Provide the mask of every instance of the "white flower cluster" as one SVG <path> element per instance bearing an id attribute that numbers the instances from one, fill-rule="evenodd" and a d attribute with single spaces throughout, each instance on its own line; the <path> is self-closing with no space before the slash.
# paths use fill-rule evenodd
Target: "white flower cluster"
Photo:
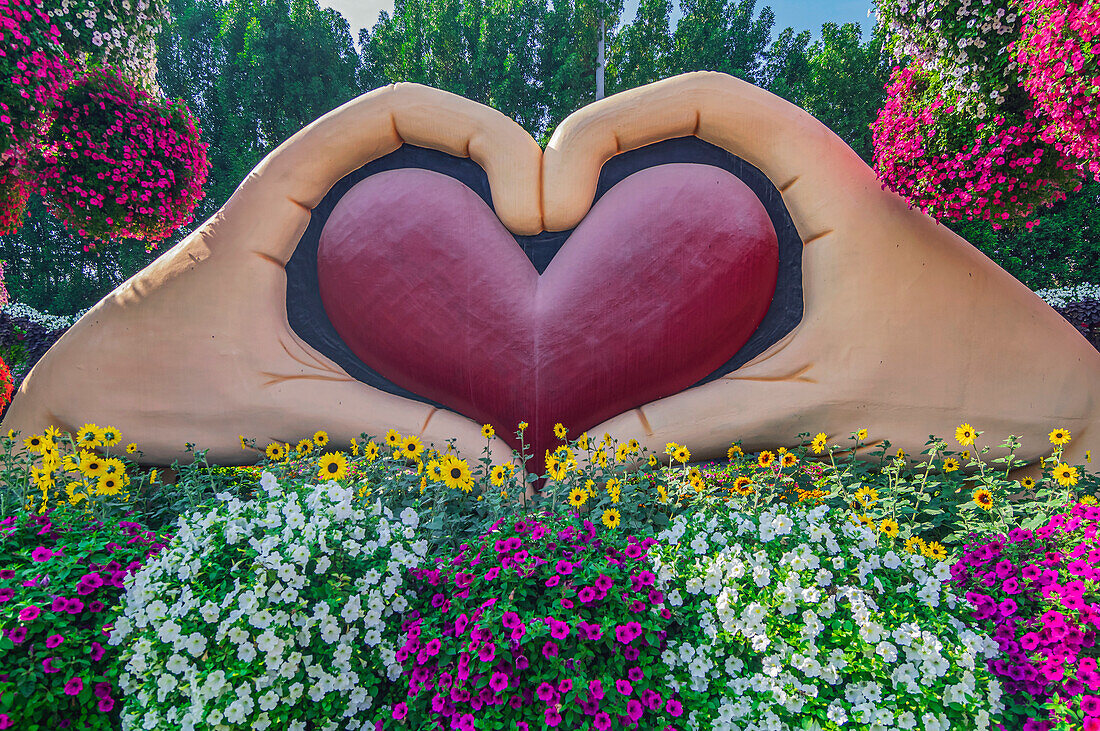
<path id="1" fill-rule="evenodd" d="M 95 61 L 119 68 L 127 80 L 154 94 L 158 91 L 155 83 L 156 63 L 156 37 L 163 24 L 171 20 L 167 0 L 60 0 L 48 13 L 65 37 L 72 37 L 81 47 L 90 49 L 89 56 Z"/>
<path id="2" fill-rule="evenodd" d="M 284 492 L 274 476 L 265 472 L 259 481 L 266 495 L 247 502 L 220 493 L 220 505 L 206 513 L 181 516 L 173 542 L 127 581 L 123 612 L 108 641 L 113 645 L 126 644 L 121 688 L 131 697 L 123 717 L 124 730 L 272 729 L 272 710 L 289 711 L 289 730 L 304 731 L 307 719 L 318 722 L 316 704 L 327 698 L 330 708 L 342 709 L 343 720 L 327 719 L 313 727 L 329 731 L 367 728 L 366 714 L 383 671 L 393 680 L 401 673 L 393 645 L 385 640 L 409 603 L 402 595 L 406 571 L 423 564 L 429 545 L 415 536 L 420 517 L 409 508 L 397 518 L 377 503 L 369 511 L 356 507 L 351 489 L 332 483 Z M 243 666 L 246 671 L 227 676 L 226 669 Z"/>
<path id="3" fill-rule="evenodd" d="M 878 20 L 885 28 L 896 59 L 912 58 L 926 69 L 938 73 L 943 89 L 957 96 L 959 105 L 971 109 L 981 118 L 991 111 L 985 101 L 991 98 L 997 107 L 1005 102 L 1009 86 L 1018 83 L 1008 77 L 1017 66 L 1006 49 L 1019 35 L 1022 20 L 1008 0 L 885 0 L 878 4 Z M 1004 69 L 993 75 L 999 79 L 988 89 L 990 68 L 1004 64 Z"/>
<path id="4" fill-rule="evenodd" d="M 1100 299 L 1100 284 L 1084 283 L 1077 285 L 1039 290 L 1035 293 L 1052 307 L 1064 307 L 1068 304 L 1085 300 Z"/>
<path id="5" fill-rule="evenodd" d="M 64 316 L 52 315 L 46 312 L 41 312 L 26 304 L 11 302 L 2 306 L 2 311 L 10 318 L 26 318 L 51 330 L 71 327 L 87 310 L 82 311 L 72 316 Z"/>
<path id="6" fill-rule="evenodd" d="M 661 659 L 671 668 L 665 680 L 672 689 L 714 693 L 720 706 L 707 725 L 701 714 L 690 727 L 727 731 L 802 729 L 801 719 L 823 710 L 829 720 L 846 728 L 946 730 L 954 720 L 983 731 L 990 726 L 990 714 L 1001 711 L 1001 689 L 980 660 L 997 654 L 997 643 L 966 628 L 949 610 L 959 600 L 943 586 L 950 570 L 945 562 L 930 568 L 924 558 L 879 547 L 876 533 L 822 507 L 765 510 L 758 518 L 739 514 L 679 515 L 659 537 L 664 544 L 657 570 L 659 588 L 681 585 L 690 597 L 673 588 L 667 595 L 686 634 L 702 635 L 695 640 L 670 642 Z M 949 719 L 947 709 L 955 703 L 968 710 Z M 916 705 L 930 710 L 919 718 L 906 708 Z"/>

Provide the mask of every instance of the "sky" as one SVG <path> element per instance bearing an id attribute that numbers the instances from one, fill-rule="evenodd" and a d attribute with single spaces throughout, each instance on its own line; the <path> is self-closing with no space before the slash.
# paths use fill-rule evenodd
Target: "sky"
<path id="1" fill-rule="evenodd" d="M 865 35 L 871 30 L 872 20 L 868 15 L 872 0 L 758 0 L 758 7 L 770 6 L 776 14 L 775 32 L 789 26 L 797 31 L 810 30 L 814 38 L 819 37 L 821 25 L 826 22 L 846 23 L 857 22 L 863 26 Z M 359 28 L 372 27 L 382 9 L 392 12 L 393 0 L 321 0 L 321 4 L 336 9 L 350 22 L 353 38 L 357 42 Z M 631 20 L 637 7 L 638 0 L 625 0 L 624 20 Z M 674 19 L 678 17 L 678 0 L 673 0 L 674 9 L 673 14 Z"/>

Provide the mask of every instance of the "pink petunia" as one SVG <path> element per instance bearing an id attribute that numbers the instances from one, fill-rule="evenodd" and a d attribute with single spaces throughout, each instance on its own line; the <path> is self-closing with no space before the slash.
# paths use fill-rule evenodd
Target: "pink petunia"
<path id="1" fill-rule="evenodd" d="M 35 605 L 30 605 L 25 607 L 20 611 L 19 616 L 20 621 L 29 622 L 37 618 L 41 613 L 41 609 Z"/>
<path id="2" fill-rule="evenodd" d="M 64 691 L 66 695 L 74 696 L 79 694 L 83 689 L 83 680 L 78 676 L 74 676 L 65 684 Z"/>

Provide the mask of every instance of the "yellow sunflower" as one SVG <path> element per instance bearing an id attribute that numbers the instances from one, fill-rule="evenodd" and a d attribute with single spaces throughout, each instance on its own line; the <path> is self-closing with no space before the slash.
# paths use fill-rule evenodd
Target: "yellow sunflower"
<path id="1" fill-rule="evenodd" d="M 938 561 L 943 560 L 947 557 L 947 553 L 945 547 L 937 541 L 934 541 L 927 544 L 921 553 L 927 557 Z"/>
<path id="2" fill-rule="evenodd" d="M 565 478 L 569 470 L 568 461 L 560 460 L 554 455 L 547 453 L 546 462 L 546 471 L 550 478 L 559 481 Z"/>
<path id="3" fill-rule="evenodd" d="M 465 460 L 449 455 L 444 458 L 444 462 L 441 465 L 441 471 L 444 484 L 449 488 L 454 489 L 460 489 L 467 493 L 471 492 L 472 486 L 472 475 L 468 464 Z"/>
<path id="4" fill-rule="evenodd" d="M 742 496 L 746 496 L 752 493 L 754 488 L 752 480 L 746 476 L 740 476 L 734 481 L 733 490 Z"/>
<path id="5" fill-rule="evenodd" d="M 103 446 L 107 446 L 108 447 L 117 445 L 121 439 L 121 435 L 118 429 L 111 426 L 103 427 L 99 432 L 100 440 Z"/>
<path id="6" fill-rule="evenodd" d="M 312 440 L 315 445 L 322 448 L 328 444 L 330 440 L 329 435 L 324 430 L 319 430 L 313 435 Z"/>
<path id="7" fill-rule="evenodd" d="M 588 500 L 588 491 L 574 487 L 569 494 L 568 500 L 570 505 L 575 508 L 581 507 Z"/>
<path id="8" fill-rule="evenodd" d="M 727 451 L 727 455 L 728 461 L 732 461 L 737 458 L 737 455 L 740 454 L 740 448 L 735 445 L 730 447 Z"/>
<path id="9" fill-rule="evenodd" d="M 873 506 L 878 500 L 879 495 L 876 489 L 869 487 L 865 485 L 858 489 L 855 494 L 855 499 L 861 503 L 865 507 Z"/>
<path id="10" fill-rule="evenodd" d="M 1078 472 L 1076 467 L 1072 467 L 1065 463 L 1059 463 L 1052 472 L 1053 476 L 1059 484 L 1066 487 L 1076 485 L 1078 481 Z"/>
<path id="11" fill-rule="evenodd" d="M 765 450 L 759 453 L 757 462 L 760 467 L 768 467 L 775 461 L 775 455 L 770 451 Z"/>
<path id="12" fill-rule="evenodd" d="M 614 504 L 620 502 L 621 496 L 621 484 L 620 480 L 613 478 L 607 482 L 606 489 L 611 500 Z"/>
<path id="13" fill-rule="evenodd" d="M 567 435 L 567 430 L 565 426 L 560 423 L 556 423 L 554 427 L 554 432 L 555 436 L 559 439 L 565 439 Z"/>
<path id="14" fill-rule="evenodd" d="M 783 453 L 781 460 L 781 464 L 784 468 L 794 466 L 798 461 L 797 456 L 790 452 Z"/>
<path id="15" fill-rule="evenodd" d="M 379 446 L 372 441 L 368 441 L 363 447 L 363 457 L 369 462 L 374 461 L 378 456 L 380 451 Z"/>
<path id="16" fill-rule="evenodd" d="M 658 467 L 659 461 L 656 455 L 652 454 L 648 459 L 648 463 L 650 467 Z"/>
<path id="17" fill-rule="evenodd" d="M 529 426 L 528 422 L 522 421 L 518 423 L 517 431 L 521 432 L 525 431 Z"/>
<path id="18" fill-rule="evenodd" d="M 242 450 L 247 450 L 249 447 L 245 438 L 243 435 L 239 435 L 239 442 L 241 446 Z"/>
<path id="19" fill-rule="evenodd" d="M 686 464 L 690 460 L 691 454 L 687 447 L 684 445 L 677 445 L 672 454 L 672 458 L 676 461 L 682 464 Z"/>
<path id="20" fill-rule="evenodd" d="M 75 442 L 78 447 L 87 448 L 91 449 L 100 446 L 99 431 L 98 427 L 93 423 L 87 423 L 78 430 L 75 437 Z"/>
<path id="21" fill-rule="evenodd" d="M 126 446 L 126 452 L 129 454 L 134 454 L 137 450 L 137 444 L 132 442 Z"/>
<path id="22" fill-rule="evenodd" d="M 991 492 L 988 489 L 980 488 L 975 490 L 972 496 L 973 502 L 987 511 L 991 509 L 993 504 L 993 497 Z"/>
<path id="23" fill-rule="evenodd" d="M 577 438 L 576 443 L 579 450 L 583 451 L 587 451 L 589 447 L 589 436 L 587 432 L 584 432 Z"/>
<path id="24" fill-rule="evenodd" d="M 491 424 L 486 423 L 482 426 L 481 431 L 482 435 L 487 439 L 493 438 L 495 434 L 495 430 Z"/>
<path id="25" fill-rule="evenodd" d="M 621 514 L 617 509 L 609 508 L 604 511 L 601 518 L 602 523 L 607 527 L 611 529 L 614 529 L 618 527 L 621 521 Z"/>
<path id="26" fill-rule="evenodd" d="M 697 468 L 694 468 L 689 471 L 687 478 L 689 483 L 695 491 L 697 493 L 701 493 L 705 487 L 705 483 L 702 474 Z"/>
<path id="27" fill-rule="evenodd" d="M 87 499 L 87 495 L 83 492 L 79 492 L 83 489 L 87 489 L 84 483 L 79 481 L 72 481 L 65 487 L 68 500 L 70 504 L 76 506 L 83 500 Z"/>
<path id="28" fill-rule="evenodd" d="M 107 496 L 115 496 L 123 489 L 123 482 L 118 476 L 111 474 L 106 474 L 99 478 L 96 484 L 96 494 Z"/>
<path id="29" fill-rule="evenodd" d="M 32 480 L 36 486 L 44 491 L 55 486 L 56 482 L 51 471 L 40 469 L 32 466 L 31 471 Z"/>
<path id="30" fill-rule="evenodd" d="M 898 459 L 904 459 L 906 458 L 906 454 L 903 449 L 898 448 L 897 455 L 896 455 Z"/>
<path id="31" fill-rule="evenodd" d="M 925 545 L 923 540 L 917 536 L 912 536 L 907 538 L 904 544 L 904 548 L 905 552 L 912 554 L 922 553 Z"/>
<path id="32" fill-rule="evenodd" d="M 860 515 L 856 516 L 857 521 L 862 525 L 872 529 L 876 528 L 873 519 L 869 515 L 865 514 Z"/>
<path id="33" fill-rule="evenodd" d="M 664 503 L 668 503 L 668 496 L 666 487 L 662 484 L 659 484 L 657 488 L 659 502 Z"/>
<path id="34" fill-rule="evenodd" d="M 631 452 L 629 445 L 624 443 L 619 445 L 616 449 L 615 456 L 616 462 L 624 462 L 630 456 Z"/>
<path id="35" fill-rule="evenodd" d="M 1035 484 L 1035 480 L 1030 477 L 1023 477 L 1019 482 L 1021 488 L 1026 489 L 1030 489 L 1034 488 Z"/>
<path id="36" fill-rule="evenodd" d="M 286 455 L 286 451 L 283 444 L 277 442 L 273 442 L 268 444 L 265 450 L 266 457 L 273 461 L 281 461 Z"/>
<path id="37" fill-rule="evenodd" d="M 432 459 L 427 462 L 427 477 L 435 482 L 443 481 L 443 464 L 438 460 Z"/>
<path id="38" fill-rule="evenodd" d="M 637 439 L 631 438 L 627 443 L 628 447 L 632 452 L 636 452 L 640 450 L 641 446 Z"/>
<path id="39" fill-rule="evenodd" d="M 866 439 L 868 435 L 867 429 L 860 429 L 856 435 L 858 441 L 862 441 Z"/>
<path id="40" fill-rule="evenodd" d="M 391 429 L 387 431 L 385 439 L 387 445 L 391 447 L 399 447 L 401 441 L 402 435 L 394 429 Z"/>
<path id="41" fill-rule="evenodd" d="M 418 460 L 424 450 L 424 446 L 416 436 L 406 436 L 402 441 L 401 449 L 404 456 L 410 459 L 414 459 Z"/>
<path id="42" fill-rule="evenodd" d="M 961 446 L 968 446 L 974 443 L 977 436 L 977 434 L 973 427 L 968 423 L 964 423 L 957 427 L 955 434 L 955 438 Z"/>
<path id="43" fill-rule="evenodd" d="M 61 439 L 65 433 L 55 426 L 51 425 L 46 428 L 44 432 L 44 437 L 51 442 L 55 442 Z"/>
<path id="44" fill-rule="evenodd" d="M 1050 432 L 1049 437 L 1050 443 L 1054 445 L 1064 445 L 1071 440 L 1071 435 L 1069 431 L 1063 428 L 1057 428 Z"/>
<path id="45" fill-rule="evenodd" d="M 598 466 L 605 469 L 608 465 L 608 456 L 606 452 L 602 449 L 596 452 L 596 459 Z"/>
<path id="46" fill-rule="evenodd" d="M 943 468 L 945 472 L 952 472 L 958 470 L 960 466 L 959 461 L 954 458 L 949 457 L 944 459 L 943 464 Z"/>
<path id="47" fill-rule="evenodd" d="M 82 451 L 80 454 L 80 471 L 84 476 L 89 477 L 98 478 L 108 473 L 108 466 L 105 460 L 93 453 Z"/>
<path id="48" fill-rule="evenodd" d="M 887 518 L 880 521 L 879 528 L 880 531 L 886 533 L 889 537 L 893 538 L 897 536 L 899 532 L 899 527 L 897 522 L 892 519 Z"/>
<path id="49" fill-rule="evenodd" d="M 503 465 L 495 465 L 490 472 L 490 480 L 493 485 L 497 487 L 502 487 L 506 476 L 506 471 Z"/>
<path id="50" fill-rule="evenodd" d="M 353 456 L 359 456 L 360 447 L 358 443 L 356 438 L 352 438 L 350 441 L 350 448 Z"/>
<path id="51" fill-rule="evenodd" d="M 813 439 L 811 443 L 811 448 L 815 454 L 820 454 L 825 448 L 827 439 L 827 435 L 824 433 L 818 433 Z"/>
<path id="52" fill-rule="evenodd" d="M 346 456 L 343 452 L 330 453 L 323 454 L 319 459 L 318 464 L 318 478 L 326 480 L 340 480 L 346 478 L 348 465 Z"/>
<path id="53" fill-rule="evenodd" d="M 297 456 L 304 456 L 310 453 L 313 448 L 313 443 L 310 439 L 306 438 L 299 441 L 296 446 L 295 449 Z"/>
<path id="54" fill-rule="evenodd" d="M 27 450 L 36 453 L 40 453 L 44 449 L 48 442 L 44 436 L 36 434 L 26 438 L 24 444 Z"/>
<path id="55" fill-rule="evenodd" d="M 153 483 L 157 482 L 158 475 L 158 471 L 154 467 L 149 474 L 149 483 Z"/>

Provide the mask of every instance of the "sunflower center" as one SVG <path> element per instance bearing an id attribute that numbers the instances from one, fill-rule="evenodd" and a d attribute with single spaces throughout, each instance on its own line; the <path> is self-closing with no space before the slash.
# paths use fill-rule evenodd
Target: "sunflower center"
<path id="1" fill-rule="evenodd" d="M 451 468 L 450 473 L 452 479 L 459 479 L 461 476 L 461 470 L 458 468 Z"/>

